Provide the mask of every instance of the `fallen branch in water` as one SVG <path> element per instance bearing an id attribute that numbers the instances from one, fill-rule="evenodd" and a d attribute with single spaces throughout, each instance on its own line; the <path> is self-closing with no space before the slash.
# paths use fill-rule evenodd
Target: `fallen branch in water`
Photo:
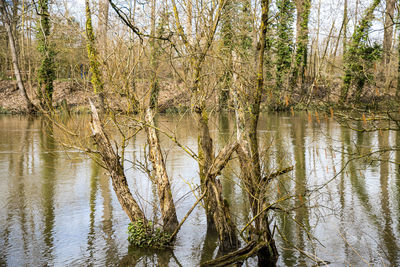
<path id="1" fill-rule="evenodd" d="M 250 241 L 244 248 L 237 250 L 233 252 L 220 257 L 216 259 L 205 262 L 200 265 L 202 267 L 207 267 L 214 266 L 212 267 L 224 266 L 238 262 L 242 262 L 248 258 L 254 255 L 268 243 L 266 241 L 258 243 L 258 245 L 256 241 Z"/>

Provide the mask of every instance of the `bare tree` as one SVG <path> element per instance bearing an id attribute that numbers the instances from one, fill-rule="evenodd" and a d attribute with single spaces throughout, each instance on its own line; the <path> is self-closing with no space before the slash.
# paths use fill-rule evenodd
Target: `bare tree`
<path id="1" fill-rule="evenodd" d="M 16 19 L 15 17 L 11 17 L 8 4 L 5 0 L 0 0 L 0 8 L 1 18 L 3 22 L 4 26 L 6 30 L 9 42 L 10 52 L 12 57 L 12 61 L 15 75 L 20 93 L 26 103 L 26 107 L 28 112 L 30 113 L 34 111 L 34 106 L 30 100 L 27 94 L 26 89 L 24 85 L 22 80 L 21 71 L 19 65 L 16 45 L 12 28 L 12 20 Z M 16 4 L 18 3 L 14 3 L 14 5 Z"/>
<path id="2" fill-rule="evenodd" d="M 385 15 L 384 28 L 383 51 L 384 53 L 383 57 L 383 61 L 385 66 L 389 64 L 391 59 L 390 55 L 392 46 L 393 35 L 394 25 L 394 20 L 395 0 L 386 0 L 386 8 Z"/>

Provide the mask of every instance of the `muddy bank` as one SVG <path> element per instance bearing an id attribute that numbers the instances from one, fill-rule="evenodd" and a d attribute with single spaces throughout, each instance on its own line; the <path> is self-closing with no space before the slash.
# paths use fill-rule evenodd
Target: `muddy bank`
<path id="1" fill-rule="evenodd" d="M 88 98 L 95 97 L 90 87 L 73 81 L 55 81 L 54 85 L 53 104 L 55 108 L 61 107 L 65 102 L 71 112 L 87 112 L 89 109 L 88 102 Z M 26 112 L 26 108 L 25 103 L 17 87 L 16 81 L 2 80 L 0 83 L 0 113 L 8 113 L 17 114 Z M 182 87 L 174 85 L 168 83 L 164 83 L 160 92 L 159 109 L 160 112 L 166 112 L 175 111 L 180 109 L 184 109 L 190 105 L 190 97 L 188 93 L 181 89 Z M 128 100 L 126 96 L 111 92 L 106 93 L 107 105 L 116 110 L 125 110 L 126 105 L 128 105 Z M 37 88 L 35 85 L 25 84 L 27 91 L 29 97 L 36 106 L 39 102 L 36 95 Z M 144 97 L 139 97 L 144 101 Z"/>

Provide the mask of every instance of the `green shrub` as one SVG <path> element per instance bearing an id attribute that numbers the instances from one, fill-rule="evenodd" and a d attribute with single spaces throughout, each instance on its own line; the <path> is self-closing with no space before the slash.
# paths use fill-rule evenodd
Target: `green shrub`
<path id="1" fill-rule="evenodd" d="M 160 228 L 156 228 L 152 222 L 148 222 L 146 226 L 141 219 L 129 224 L 128 229 L 128 240 L 131 244 L 140 248 L 160 248 L 167 247 L 170 242 L 170 234 L 165 232 Z"/>

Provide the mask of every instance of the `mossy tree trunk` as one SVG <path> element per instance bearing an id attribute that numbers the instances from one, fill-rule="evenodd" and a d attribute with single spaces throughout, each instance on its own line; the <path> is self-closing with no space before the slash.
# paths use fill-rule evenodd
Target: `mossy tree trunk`
<path id="1" fill-rule="evenodd" d="M 362 90 L 366 81 L 365 72 L 366 71 L 361 61 L 361 55 L 363 51 L 363 42 L 366 42 L 368 40 L 369 30 L 372 24 L 373 16 L 374 11 L 381 1 L 379 0 L 374 0 L 371 4 L 366 10 L 364 14 L 356 28 L 344 56 L 344 69 L 345 71 L 343 79 L 339 101 L 342 104 L 346 103 L 348 95 L 350 88 L 354 85 L 356 91 L 355 93 L 357 102 L 362 93 Z"/>
<path id="2" fill-rule="evenodd" d="M 99 63 L 98 54 L 97 50 L 95 46 L 95 37 L 92 22 L 91 12 L 89 0 L 85 0 L 85 9 L 86 23 L 85 27 L 86 33 L 86 43 L 89 62 L 91 77 L 91 81 L 93 88 L 94 92 L 98 97 L 100 112 L 104 113 L 105 109 L 104 102 L 104 94 L 103 90 L 104 88 L 104 84 L 102 80 L 102 76 L 99 68 L 100 64 Z"/>
<path id="3" fill-rule="evenodd" d="M 277 16 L 277 39 L 275 44 L 276 50 L 276 78 L 274 94 L 276 99 L 280 97 L 280 93 L 285 85 L 284 80 L 286 80 L 290 69 L 292 60 L 293 44 L 293 33 L 294 11 L 294 6 L 292 0 L 279 0 L 276 2 L 278 11 Z"/>
<path id="4" fill-rule="evenodd" d="M 305 77 L 305 73 L 307 65 L 308 52 L 309 30 L 308 26 L 310 14 L 311 6 L 311 0 L 295 0 L 296 10 L 297 10 L 296 27 L 296 49 L 292 81 L 293 86 L 297 86 L 300 90 L 302 97 L 306 97 L 307 91 L 304 85 Z"/>
<path id="5" fill-rule="evenodd" d="M 257 56 L 256 60 L 257 64 L 254 89 L 247 97 L 250 103 L 246 104 L 238 100 L 239 105 L 236 107 L 238 122 L 238 138 L 244 138 L 237 151 L 241 168 L 241 175 L 247 190 L 253 216 L 255 216 L 249 235 L 259 243 L 264 245 L 258 248 L 257 253 L 259 266 L 275 266 L 278 256 L 278 254 L 269 224 L 268 214 L 264 211 L 267 204 L 266 185 L 261 170 L 257 130 L 260 113 L 260 106 L 262 98 L 264 94 L 264 59 L 268 26 L 269 0 L 261 0 L 262 14 L 261 23 L 259 33 L 259 41 L 257 45 Z"/>
<path id="6" fill-rule="evenodd" d="M 52 109 L 52 101 L 54 88 L 53 85 L 53 81 L 55 80 L 54 61 L 55 52 L 50 40 L 50 27 L 49 0 L 39 0 L 38 3 L 39 17 L 37 33 L 38 50 L 40 54 L 41 58 L 41 65 L 38 71 L 38 94 L 40 102 L 41 107 L 47 110 Z"/>
<path id="7" fill-rule="evenodd" d="M 235 230 L 235 226 L 231 218 L 229 206 L 222 196 L 222 187 L 216 177 L 220 171 L 210 176 L 212 167 L 216 162 L 216 158 L 214 154 L 214 147 L 208 123 L 208 113 L 206 107 L 206 93 L 202 87 L 201 80 L 204 62 L 207 54 L 213 43 L 214 37 L 217 29 L 221 14 L 227 2 L 226 0 L 219 0 L 210 18 L 210 25 L 203 25 L 207 31 L 206 37 L 202 40 L 196 40 L 203 45 L 192 45 L 185 33 L 179 18 L 179 13 L 175 0 L 172 0 L 177 31 L 185 47 L 190 54 L 190 68 L 188 80 L 188 88 L 191 92 L 192 104 L 192 112 L 198 128 L 198 161 L 200 172 L 200 178 L 202 191 L 206 193 L 204 204 L 206 209 L 207 225 L 209 230 L 215 229 L 219 237 L 221 251 L 229 251 L 237 248 L 239 245 Z"/>

